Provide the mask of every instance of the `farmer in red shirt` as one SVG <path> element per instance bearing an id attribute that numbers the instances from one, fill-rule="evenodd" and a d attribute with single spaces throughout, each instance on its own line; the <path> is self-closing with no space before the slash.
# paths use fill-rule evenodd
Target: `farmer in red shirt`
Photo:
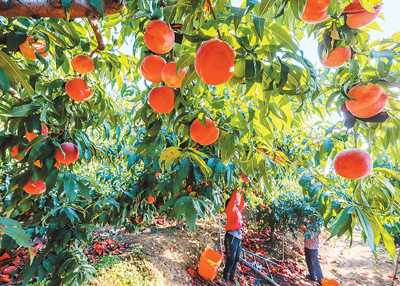
<path id="1" fill-rule="evenodd" d="M 239 261 L 239 257 L 242 250 L 241 244 L 242 236 L 242 217 L 241 212 L 244 206 L 244 201 L 243 197 L 238 205 L 238 191 L 235 189 L 231 197 L 226 201 L 226 205 L 225 212 L 227 216 L 225 240 L 226 260 L 224 271 L 224 280 L 229 281 L 236 283 L 235 279 L 235 275 L 237 263 Z M 240 193 L 244 193 L 243 189 Z"/>

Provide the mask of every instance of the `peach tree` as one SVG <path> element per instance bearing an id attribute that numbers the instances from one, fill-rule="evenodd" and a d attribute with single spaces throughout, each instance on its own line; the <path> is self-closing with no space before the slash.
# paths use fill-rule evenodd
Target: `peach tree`
<path id="1" fill-rule="evenodd" d="M 26 285 L 33 277 L 49 277 L 52 285 L 81 285 L 92 278 L 93 270 L 82 251 L 92 237 L 92 229 L 106 225 L 123 226 L 130 232 L 160 216 L 186 220 L 191 230 L 195 228 L 196 219 L 215 215 L 233 188 L 244 188 L 250 203 L 258 203 L 261 189 L 270 192 L 291 184 L 300 184 L 304 194 L 316 204 L 326 226 L 335 235 L 351 234 L 356 222 L 361 224 L 373 253 L 381 239 L 393 258 L 395 254 L 394 242 L 384 226 L 386 219 L 398 217 L 398 186 L 392 183 L 397 173 L 383 164 L 398 165 L 398 103 L 400 38 L 397 32 L 391 38 L 370 42 L 367 28 L 378 28 L 374 20 L 384 8 L 378 0 L 338 0 L 324 1 L 300 0 L 260 1 L 250 0 L 237 4 L 227 0 L 213 1 L 143 1 L 98 0 L 78 1 L 29 1 L 0 1 L 0 112 L 1 198 L 2 248 L 29 247 L 29 240 L 38 237 L 46 240 L 46 247 L 24 269 L 19 279 Z M 331 163 L 339 152 L 351 148 L 363 148 L 372 156 L 364 177 L 348 179 L 338 176 Z M 298 47 L 304 36 L 316 36 L 315 50 L 325 68 L 317 70 Z M 353 173 L 354 167 L 345 170 L 342 162 L 340 174 Z"/>

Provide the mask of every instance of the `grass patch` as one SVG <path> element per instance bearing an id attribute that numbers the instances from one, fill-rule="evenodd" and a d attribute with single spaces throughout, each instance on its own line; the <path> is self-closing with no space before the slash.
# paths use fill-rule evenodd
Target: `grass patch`
<path id="1" fill-rule="evenodd" d="M 128 286 L 132 285 L 151 286 L 155 286 L 164 285 L 164 279 L 161 272 L 141 257 L 141 249 L 137 248 L 133 248 L 129 255 L 123 259 L 115 256 L 106 256 L 99 261 L 92 264 L 97 271 L 97 273 L 94 282 L 89 285 L 98 286 Z"/>

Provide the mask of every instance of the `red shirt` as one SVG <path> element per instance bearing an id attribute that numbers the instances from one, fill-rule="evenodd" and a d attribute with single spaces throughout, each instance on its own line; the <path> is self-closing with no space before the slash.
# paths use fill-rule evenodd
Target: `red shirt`
<path id="1" fill-rule="evenodd" d="M 238 195 L 238 191 L 236 190 L 235 189 L 230 200 L 225 210 L 225 212 L 227 216 L 227 221 L 225 227 L 226 231 L 233 230 L 238 230 L 242 229 L 242 217 L 241 212 L 244 206 L 244 202 L 243 198 L 238 206 L 237 205 Z"/>

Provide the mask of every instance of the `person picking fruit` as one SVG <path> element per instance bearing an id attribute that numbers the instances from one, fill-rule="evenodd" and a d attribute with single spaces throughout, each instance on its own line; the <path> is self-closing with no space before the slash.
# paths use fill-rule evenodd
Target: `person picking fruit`
<path id="1" fill-rule="evenodd" d="M 242 251 L 241 242 L 243 235 L 242 229 L 243 225 L 242 216 L 241 212 L 244 206 L 244 200 L 242 196 L 240 203 L 238 201 L 238 191 L 235 189 L 231 197 L 226 201 L 225 206 L 225 212 L 227 216 L 227 221 L 225 227 L 226 231 L 225 238 L 225 245 L 226 261 L 223 276 L 225 280 L 237 284 L 235 280 L 235 274 L 241 251 Z M 242 189 L 241 194 L 243 195 L 244 191 Z"/>
<path id="2" fill-rule="evenodd" d="M 309 222 L 306 222 L 302 225 L 301 229 L 305 231 L 304 240 L 305 256 L 307 267 L 309 271 L 309 275 L 306 275 L 308 279 L 313 281 L 317 280 L 320 286 L 322 284 L 322 280 L 323 276 L 320 264 L 319 263 L 318 253 L 319 245 L 319 238 L 320 230 L 314 231 L 316 232 L 311 232 L 307 231 L 310 224 Z"/>

